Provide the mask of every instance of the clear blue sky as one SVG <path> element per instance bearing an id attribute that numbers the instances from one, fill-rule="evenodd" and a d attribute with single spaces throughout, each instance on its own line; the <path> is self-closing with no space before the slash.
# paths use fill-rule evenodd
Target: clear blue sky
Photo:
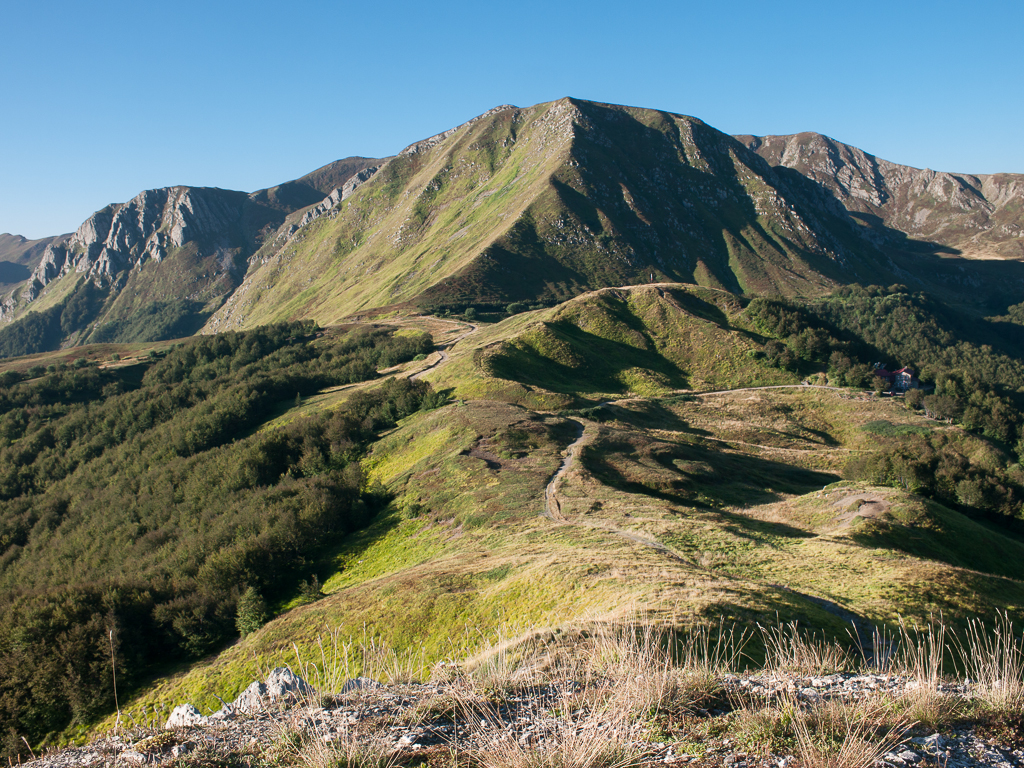
<path id="1" fill-rule="evenodd" d="M 568 96 L 693 114 L 727 133 L 782 134 L 812 129 L 896 162 L 963 173 L 1024 172 L 1024 64 L 1021 57 L 1024 1 L 891 0 L 847 3 L 795 0 L 576 2 L 557 0 L 507 2 L 295 1 L 288 3 L 179 0 L 173 3 L 4 0 L 0 7 L 0 230 L 35 238 L 74 230 L 86 217 L 109 202 L 125 201 L 144 189 L 177 184 L 212 186 L 250 191 L 297 177 L 333 160 L 350 155 L 385 156 L 504 102 L 524 106 Z"/>

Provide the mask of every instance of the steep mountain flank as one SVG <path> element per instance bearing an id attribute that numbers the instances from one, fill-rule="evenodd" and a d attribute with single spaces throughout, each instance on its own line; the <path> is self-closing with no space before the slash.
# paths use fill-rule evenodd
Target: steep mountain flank
<path id="1" fill-rule="evenodd" d="M 566 98 L 528 108 L 504 105 L 384 159 L 347 158 L 285 184 L 252 193 L 178 187 L 145 192 L 127 203 L 109 206 L 86 221 L 72 237 L 49 245 L 30 279 L 0 303 L 0 319 L 11 320 L 36 310 L 54 314 L 37 323 L 51 338 L 33 351 L 88 341 L 126 341 L 246 328 L 280 320 L 312 319 L 324 324 L 393 309 L 503 308 L 510 302 L 553 304 L 601 287 L 681 281 L 738 293 L 789 297 L 822 295 L 843 284 L 905 284 L 959 302 L 979 304 L 983 315 L 1002 314 L 1024 286 L 1024 176 L 962 176 L 898 166 L 814 133 L 782 137 L 727 136 L 691 116 Z M 59 309 L 76 296 L 80 298 L 71 317 Z"/>
<path id="2" fill-rule="evenodd" d="M 278 241 L 266 245 L 252 260 L 256 268 L 206 328 L 215 331 L 290 317 L 311 317 L 329 323 L 354 313 L 405 303 L 427 308 L 502 303 L 515 300 L 560 300 L 597 287 L 663 280 L 695 282 L 728 289 L 790 295 L 819 293 L 837 282 L 858 278 L 851 254 L 842 242 L 841 222 L 792 198 L 772 168 L 736 141 L 694 118 L 654 111 L 564 99 L 530 108 L 500 107 L 460 127 L 405 149 L 349 199 L 333 201 L 318 224 L 293 234 L 285 247 Z"/>
<path id="3" fill-rule="evenodd" d="M 737 136 L 739 140 L 774 166 L 794 170 L 820 188 L 821 192 L 838 200 L 878 241 L 898 245 L 900 237 L 893 238 L 891 233 L 899 233 L 915 241 L 929 241 L 945 252 L 957 252 L 964 257 L 979 259 L 1024 259 L 1024 174 L 968 175 L 923 170 L 892 163 L 817 133 L 801 133 L 788 136 Z"/>
<path id="4" fill-rule="evenodd" d="M 53 310 L 88 288 L 90 311 L 76 316 L 74 322 L 61 321 L 63 342 L 126 340 L 160 337 L 165 331 L 181 334 L 193 333 L 240 283 L 247 268 L 246 259 L 295 212 L 312 207 L 380 161 L 351 157 L 331 164 L 297 180 L 251 194 L 212 188 L 175 187 L 145 191 L 127 203 L 110 205 L 88 218 L 72 236 L 47 243 L 26 285 L 7 296 L 0 307 L 0 318 L 9 320 L 31 311 Z M 172 322 L 153 322 L 152 317 L 172 318 Z"/>

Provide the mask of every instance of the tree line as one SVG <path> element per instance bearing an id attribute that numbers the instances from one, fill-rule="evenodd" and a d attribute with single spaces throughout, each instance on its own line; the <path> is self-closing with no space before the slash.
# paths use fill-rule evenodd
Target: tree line
<path id="1" fill-rule="evenodd" d="M 890 287 L 850 285 L 838 289 L 827 297 L 807 301 L 754 298 L 745 310 L 757 329 L 768 337 L 764 351 L 770 362 L 797 371 L 826 370 L 830 384 L 872 388 L 877 382 L 872 363 L 909 366 L 934 389 L 908 391 L 903 403 L 935 419 L 956 423 L 992 444 L 989 462 L 974 460 L 960 441 L 938 436 L 904 435 L 881 441 L 879 453 L 851 462 L 846 476 L 911 489 L 960 508 L 973 509 L 998 518 L 1023 518 L 1024 482 L 1018 463 L 1024 452 L 1024 335 L 1003 333 L 1013 317 L 982 319 L 959 313 L 927 295 L 897 284 Z"/>
<path id="2" fill-rule="evenodd" d="M 351 396 L 339 410 L 293 420 L 281 429 L 260 429 L 268 419 L 326 387 L 374 379 L 378 370 L 431 351 L 429 335 L 397 337 L 379 328 L 317 338 L 311 324 L 283 324 L 247 332 L 195 338 L 138 367 L 59 366 L 31 380 L 13 374 L 0 379 L 0 717 L 7 754 L 19 752 L 22 735 L 35 744 L 74 723 L 86 723 L 113 707 L 109 646 L 113 639 L 119 692 L 130 690 L 159 664 L 199 658 L 237 636 L 238 599 L 250 589 L 272 604 L 296 591 L 318 554 L 368 524 L 388 502 L 386 491 L 365 478 L 358 459 L 373 436 L 415 411 L 439 406 L 445 399 L 425 383 L 393 378 Z"/>

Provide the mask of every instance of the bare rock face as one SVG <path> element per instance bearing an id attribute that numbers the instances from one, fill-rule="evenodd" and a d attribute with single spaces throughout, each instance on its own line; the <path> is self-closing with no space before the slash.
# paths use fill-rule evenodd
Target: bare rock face
<path id="1" fill-rule="evenodd" d="M 737 136 L 739 140 L 766 160 L 770 165 L 795 170 L 853 213 L 878 217 L 882 225 L 898 237 L 897 233 L 953 249 L 968 257 L 985 258 L 1024 258 L 1024 174 L 970 175 L 914 168 L 886 161 L 861 150 L 816 133 L 802 133 L 788 136 Z"/>
<path id="2" fill-rule="evenodd" d="M 255 681 L 248 686 L 224 711 L 230 708 L 232 712 L 236 711 L 245 714 L 250 714 L 265 709 L 268 703 L 283 700 L 293 700 L 299 697 L 312 695 L 316 692 L 310 685 L 296 675 L 289 668 L 275 668 L 270 674 L 265 682 Z"/>
<path id="3" fill-rule="evenodd" d="M 265 682 L 254 681 L 230 704 L 225 703 L 221 710 L 207 717 L 202 715 L 193 705 L 187 703 L 176 706 L 165 725 L 165 729 L 205 726 L 219 721 L 232 720 L 238 715 L 251 715 L 267 709 L 272 704 L 294 704 L 303 700 L 307 702 L 316 695 L 316 690 L 286 667 L 278 667 L 271 672 Z M 345 681 L 338 693 L 342 694 L 364 689 L 383 688 L 381 684 L 369 678 L 359 677 Z"/>
<path id="4" fill-rule="evenodd" d="M 328 213 L 340 203 L 349 197 L 359 187 L 375 175 L 383 165 L 379 165 L 364 169 L 356 173 L 341 187 L 335 189 L 317 205 L 306 212 L 298 223 L 297 228 L 300 228 Z"/>
<path id="5" fill-rule="evenodd" d="M 175 707 L 165 725 L 165 729 L 170 730 L 179 728 L 206 725 L 210 719 L 201 714 L 195 707 L 187 703 Z"/>
<path id="6" fill-rule="evenodd" d="M 121 272 L 139 268 L 149 260 L 160 262 L 173 250 L 193 241 L 214 248 L 238 247 L 236 231 L 248 197 L 245 193 L 201 188 L 174 187 L 143 192 L 127 203 L 109 206 L 87 219 L 72 236 L 63 242 L 49 246 L 21 296 L 24 301 L 33 301 L 47 284 L 72 272 L 83 274 L 101 284 L 110 284 Z"/>
<path id="7" fill-rule="evenodd" d="M 249 258 L 284 224 L 287 217 L 311 206 L 302 223 L 308 223 L 331 209 L 376 173 L 386 161 L 363 158 L 342 159 L 295 181 L 252 193 L 211 188 L 173 187 L 144 191 L 128 202 L 112 204 L 90 216 L 73 235 L 50 239 L 26 282 L 0 301 L 0 320 L 12 320 L 54 282 L 70 275 L 81 275 L 98 287 L 109 288 L 110 301 L 136 276 L 133 287 L 136 293 L 147 291 L 145 267 L 185 254 L 163 270 L 161 285 L 164 292 L 170 284 L 173 295 L 158 295 L 155 300 L 183 299 L 201 304 L 229 295 L 244 277 Z M 2 235 L 5 252 L 17 244 L 12 236 Z M 325 200 L 320 196 L 333 189 Z"/>

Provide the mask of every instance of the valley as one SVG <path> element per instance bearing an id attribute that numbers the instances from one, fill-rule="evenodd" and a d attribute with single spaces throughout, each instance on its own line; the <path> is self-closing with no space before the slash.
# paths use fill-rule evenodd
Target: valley
<path id="1" fill-rule="evenodd" d="M 88 738 L 130 716 L 144 722 L 187 700 L 207 714 L 268 670 L 318 655 L 325 637 L 369 638 L 422 678 L 440 661 L 492 658 L 498 637 L 506 649 L 596 626 L 623 627 L 637 615 L 669 633 L 788 621 L 837 643 L 865 648 L 874 627 L 891 629 L 938 615 L 961 630 L 973 617 L 1024 619 L 1024 325 L 1019 176 L 940 174 L 898 166 L 815 134 L 729 137 L 692 116 L 564 98 L 527 108 L 504 106 L 382 159 L 350 157 L 288 183 L 253 193 L 182 187 L 152 190 L 98 212 L 70 237 L 33 241 L 3 236 L 18 280 L 3 300 L 0 354 L 0 721 L 6 754 Z M 922 387 L 894 395 L 874 372 L 910 367 Z M 768 651 L 754 643 L 747 662 L 758 664 Z"/>

